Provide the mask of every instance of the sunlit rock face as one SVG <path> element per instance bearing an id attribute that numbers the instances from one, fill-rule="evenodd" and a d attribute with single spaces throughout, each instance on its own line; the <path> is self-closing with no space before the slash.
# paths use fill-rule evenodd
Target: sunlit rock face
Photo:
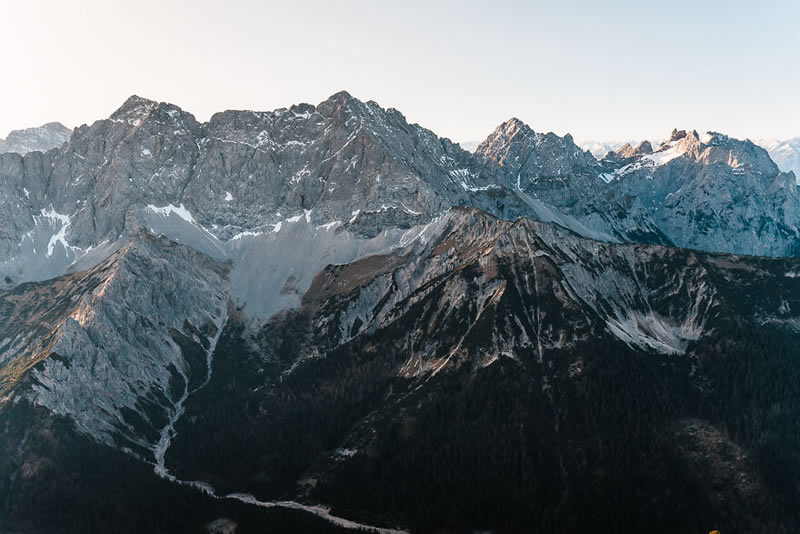
<path id="1" fill-rule="evenodd" d="M 23 285 L 4 297 L 6 325 L 3 329 L 4 402 L 9 402 L 19 381 L 29 384 L 28 399 L 54 413 L 73 417 L 78 429 L 107 444 L 125 447 L 143 456 L 159 442 L 159 434 L 179 408 L 182 395 L 206 381 L 211 371 L 208 355 L 224 324 L 229 300 L 228 267 L 192 249 L 142 232 L 92 269 L 44 283 Z"/>

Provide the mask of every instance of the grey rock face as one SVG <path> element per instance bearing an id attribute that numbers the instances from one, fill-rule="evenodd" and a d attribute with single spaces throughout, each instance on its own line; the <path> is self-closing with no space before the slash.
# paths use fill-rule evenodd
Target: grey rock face
<path id="1" fill-rule="evenodd" d="M 54 413 L 73 417 L 78 429 L 105 443 L 125 447 L 142 456 L 156 452 L 163 432 L 179 411 L 185 394 L 203 383 L 211 373 L 209 352 L 221 331 L 227 314 L 229 268 L 190 248 L 142 232 L 91 270 L 40 284 L 24 285 L 10 294 L 0 294 L 7 319 L 0 331 L 2 374 L 0 378 L 0 403 L 12 401 L 19 393 Z M 20 383 L 30 386 L 18 391 Z"/>
<path id="2" fill-rule="evenodd" d="M 72 130 L 57 122 L 53 122 L 37 127 L 11 131 L 5 140 L 0 139 L 0 153 L 9 152 L 13 152 L 22 155 L 36 151 L 41 152 L 45 152 L 63 145 L 71 136 Z"/>
<path id="3" fill-rule="evenodd" d="M 429 240 L 418 242 L 411 255 L 386 256 L 380 262 L 371 257 L 342 267 L 331 267 L 319 274 L 306 295 L 305 304 L 313 308 L 318 300 L 329 299 L 322 307 L 316 307 L 315 329 L 321 338 L 340 345 L 363 333 L 371 335 L 402 317 L 411 315 L 420 301 L 431 298 L 428 286 L 436 280 L 443 285 L 435 292 L 443 304 L 428 307 L 424 321 L 441 328 L 445 321 L 465 320 L 472 324 L 480 322 L 483 310 L 506 292 L 540 295 L 540 299 L 554 299 L 572 314 L 565 323 L 549 316 L 556 331 L 510 335 L 502 344 L 478 343 L 475 359 L 515 354 L 522 347 L 530 348 L 536 337 L 542 345 L 532 350 L 560 350 L 598 328 L 634 348 L 668 354 L 682 354 L 690 342 L 700 337 L 716 303 L 711 280 L 691 252 L 661 247 L 611 244 L 585 239 L 557 226 L 522 219 L 514 223 L 497 219 L 475 209 L 453 209 L 431 225 Z M 439 344 L 437 335 L 428 340 L 418 339 L 409 345 L 419 349 L 403 367 L 410 375 L 424 374 L 458 362 L 450 357 L 459 348 Z M 526 266 L 514 271 L 516 289 L 497 283 L 497 274 L 520 262 Z M 660 262 L 659 286 L 648 288 L 638 282 L 656 274 L 644 274 Z M 483 277 L 467 285 L 461 276 L 450 275 L 470 266 Z M 429 354 L 445 354 L 440 361 L 428 361 Z M 452 312 L 462 304 L 470 308 L 460 315 Z M 427 327 L 421 322 L 411 331 L 423 333 Z M 688 255 L 692 260 L 683 264 L 679 258 Z M 780 302 L 773 302 L 773 313 L 777 313 Z M 538 324 L 537 317 L 529 317 L 530 324 Z M 505 338 L 498 331 L 492 341 Z"/>
<path id="4" fill-rule="evenodd" d="M 645 241 L 675 244 L 681 247 L 756 255 L 796 255 L 800 249 L 800 201 L 794 175 L 780 172 L 765 150 L 748 141 L 739 141 L 720 134 L 677 131 L 655 151 L 649 143 L 643 142 L 636 148 L 627 145 L 609 154 L 599 162 L 576 147 L 569 136 L 562 138 L 542 136 L 522 127 L 515 121 L 510 121 L 486 140 L 477 151 L 504 168 L 507 182 L 517 182 L 525 192 L 573 216 L 589 227 L 609 233 L 624 241 Z"/>
<path id="5" fill-rule="evenodd" d="M 497 172 L 490 164 L 501 167 L 501 174 L 518 189 L 528 192 L 535 191 L 536 197 L 549 204 L 561 207 L 570 206 L 588 186 L 588 182 L 596 176 L 598 164 L 592 155 L 576 146 L 571 136 L 560 137 L 552 133 L 545 134 L 537 133 L 516 118 L 512 118 L 498 127 L 476 150 L 476 154 L 482 155 L 487 163 L 489 174 Z"/>

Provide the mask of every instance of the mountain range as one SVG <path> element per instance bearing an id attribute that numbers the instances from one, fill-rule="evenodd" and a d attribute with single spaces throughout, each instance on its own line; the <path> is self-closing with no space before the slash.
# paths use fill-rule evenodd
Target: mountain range
<path id="1" fill-rule="evenodd" d="M 73 131 L 60 123 L 52 122 L 41 126 L 19 130 L 11 131 L 5 139 L 0 139 L 0 153 L 11 152 L 17 153 L 23 155 L 33 151 L 45 152 L 51 149 L 61 147 L 70 137 Z"/>
<path id="2" fill-rule="evenodd" d="M 793 138 L 788 140 L 760 139 L 757 143 L 767 149 L 771 157 L 782 170 L 791 171 L 800 178 L 800 138 Z"/>
<path id="3" fill-rule="evenodd" d="M 781 171 L 762 147 L 715 132 L 673 131 L 662 144 L 626 144 L 598 159 L 567 135 L 543 134 L 512 117 L 471 151 L 405 119 L 401 112 L 339 92 L 318 105 L 300 104 L 270 112 L 224 111 L 203 124 L 176 106 L 133 96 L 108 118 L 75 129 L 66 142 L 45 151 L 0 154 L 0 512 L 0 529 L 23 532 L 328 531 L 354 530 L 611 532 L 616 531 L 792 531 L 800 527 L 799 457 L 800 208 L 795 174 Z"/>

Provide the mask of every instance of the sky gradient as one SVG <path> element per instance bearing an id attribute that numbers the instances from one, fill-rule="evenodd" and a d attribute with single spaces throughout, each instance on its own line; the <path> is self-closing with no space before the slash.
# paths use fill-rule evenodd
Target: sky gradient
<path id="1" fill-rule="evenodd" d="M 513 115 L 540 131 L 570 132 L 578 141 L 664 138 L 674 128 L 721 131 L 739 137 L 800 137 L 800 2 L 794 0 L 752 1 L 504 1 L 283 1 L 85 0 L 78 2 L 35 0 L 0 0 L 0 57 L 4 74 L 0 90 L 0 138 L 10 130 L 58 120 L 71 127 L 109 116 L 131 93 L 176 104 L 203 120 L 224 109 L 269 110 L 302 102 L 317 103 L 343 88 L 358 98 L 401 110 L 407 118 L 456 141 L 480 140 Z"/>

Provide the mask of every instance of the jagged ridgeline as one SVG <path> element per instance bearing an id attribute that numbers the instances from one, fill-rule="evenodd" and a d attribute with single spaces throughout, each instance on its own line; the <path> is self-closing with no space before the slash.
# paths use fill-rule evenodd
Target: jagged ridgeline
<path id="1" fill-rule="evenodd" d="M 207 527 L 253 531 L 399 530 L 596 532 L 641 530 L 671 532 L 798 530 L 800 502 L 800 352 L 800 203 L 794 174 L 780 172 L 763 148 L 719 134 L 675 131 L 664 144 L 626 145 L 598 160 L 567 137 L 538 133 L 515 118 L 502 124 L 472 153 L 405 119 L 401 113 L 342 93 L 314 106 L 303 104 L 271 112 L 225 111 L 202 124 L 176 106 L 132 97 L 108 119 L 77 128 L 65 143 L 51 140 L 51 150 L 0 155 L 0 530 L 29 532 L 201 531 Z"/>

